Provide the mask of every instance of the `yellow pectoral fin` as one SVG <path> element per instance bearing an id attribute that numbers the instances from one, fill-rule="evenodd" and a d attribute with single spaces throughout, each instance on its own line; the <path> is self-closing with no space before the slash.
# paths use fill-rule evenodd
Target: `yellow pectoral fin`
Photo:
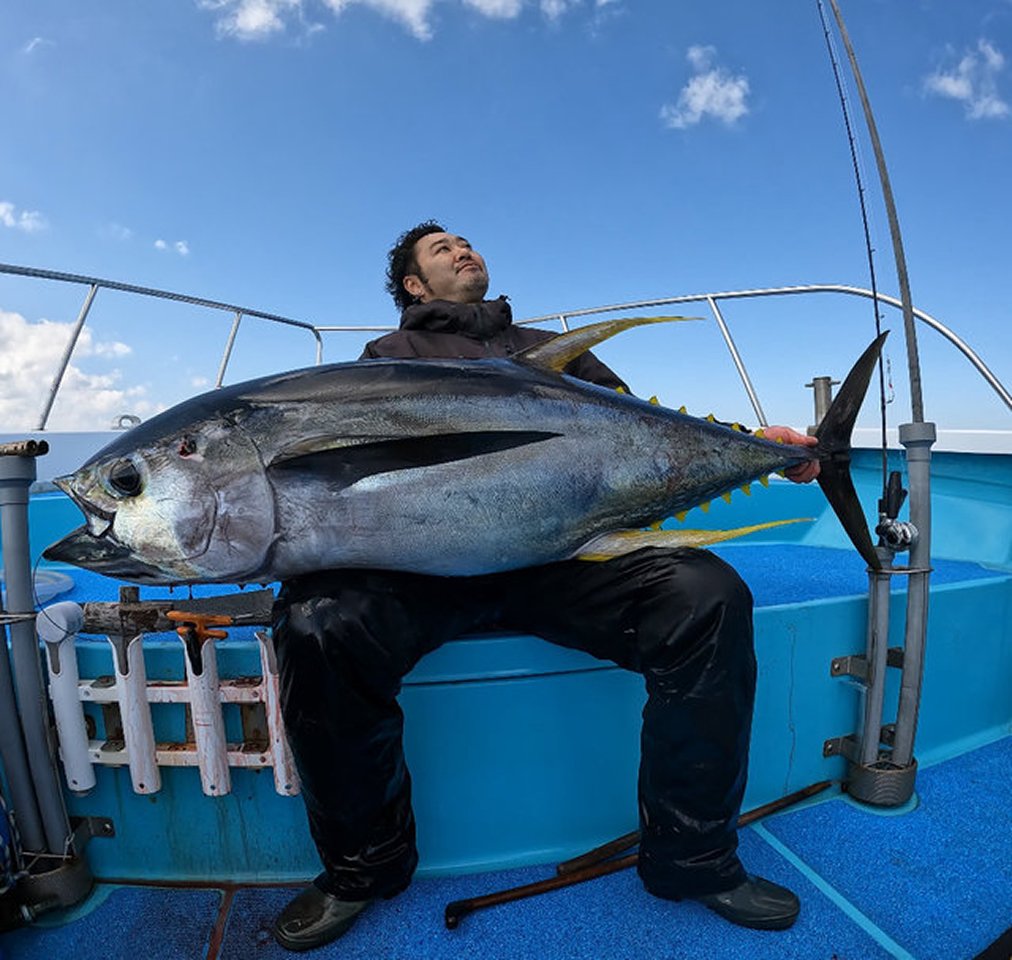
<path id="1" fill-rule="evenodd" d="M 588 561 L 605 561 L 647 547 L 657 547 L 670 549 L 705 546 L 785 525 L 803 522 L 812 522 L 812 518 L 797 518 L 770 522 L 727 530 L 674 530 L 620 531 L 602 535 L 591 541 L 576 555 L 577 559 Z"/>

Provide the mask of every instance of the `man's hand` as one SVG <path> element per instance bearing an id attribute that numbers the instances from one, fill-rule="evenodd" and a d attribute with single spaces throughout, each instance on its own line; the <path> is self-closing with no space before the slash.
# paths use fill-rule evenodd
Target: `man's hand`
<path id="1" fill-rule="evenodd" d="M 766 438 L 774 441 L 781 440 L 785 443 L 806 446 L 815 446 L 818 442 L 816 438 L 798 432 L 790 428 L 782 426 L 771 426 L 763 428 L 763 434 Z M 820 465 L 818 461 L 810 461 L 785 470 L 785 476 L 792 481 L 798 483 L 809 483 L 819 475 Z"/>

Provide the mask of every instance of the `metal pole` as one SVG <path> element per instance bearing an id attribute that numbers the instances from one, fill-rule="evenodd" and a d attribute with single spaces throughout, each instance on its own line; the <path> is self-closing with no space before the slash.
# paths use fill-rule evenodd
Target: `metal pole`
<path id="1" fill-rule="evenodd" d="M 58 370 L 52 384 L 37 425 L 35 429 L 40 431 L 45 429 L 47 421 L 67 368 L 99 286 L 94 283 L 90 288 L 73 329 Z"/>
<path id="2" fill-rule="evenodd" d="M 28 489 L 36 476 L 35 461 L 30 457 L 0 457 L 0 517 L 8 612 L 29 615 L 10 626 L 14 679 L 22 733 L 44 835 L 45 848 L 37 846 L 31 851 L 65 855 L 71 832 L 56 771 L 55 752 L 50 738 L 39 647 L 34 622 L 34 600 L 28 536 Z"/>
<path id="3" fill-rule="evenodd" d="M 714 298 L 707 296 L 707 301 L 731 355 L 750 401 L 757 416 L 758 422 L 763 427 L 768 426 L 768 422 L 739 353 L 724 319 Z"/>
<path id="4" fill-rule="evenodd" d="M 910 552 L 911 572 L 908 579 L 907 615 L 904 648 L 904 660 L 892 759 L 895 764 L 904 768 L 913 762 L 913 746 L 918 719 L 927 625 L 928 597 L 931 557 L 931 507 L 929 494 L 931 447 L 935 440 L 935 427 L 933 423 L 920 422 L 899 426 L 899 440 L 905 448 L 910 488 L 910 520 L 918 534 Z"/>
<path id="5" fill-rule="evenodd" d="M 877 762 L 879 758 L 888 651 L 891 577 L 887 570 L 892 561 L 892 551 L 879 547 L 877 552 L 883 564 L 883 570 L 869 570 L 869 594 L 868 635 L 866 647 L 866 665 L 864 719 L 861 735 L 859 758 L 860 764 L 868 766 Z"/>
<path id="6" fill-rule="evenodd" d="M 242 312 L 236 311 L 235 315 L 225 347 L 216 380 L 215 385 L 216 389 L 221 387 L 223 382 L 225 373 L 242 318 Z"/>

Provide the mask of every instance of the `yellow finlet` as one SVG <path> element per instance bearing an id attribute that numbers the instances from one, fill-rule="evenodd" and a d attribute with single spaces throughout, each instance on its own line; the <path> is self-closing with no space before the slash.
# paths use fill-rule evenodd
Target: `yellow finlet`
<path id="1" fill-rule="evenodd" d="M 731 424 L 731 428 L 733 431 L 740 432 L 743 430 L 742 426 L 736 422 Z"/>
<path id="2" fill-rule="evenodd" d="M 688 511 L 681 511 L 675 514 L 675 518 L 680 522 L 684 522 Z"/>
<path id="3" fill-rule="evenodd" d="M 761 485 L 765 488 L 769 488 L 769 481 L 768 476 L 763 475 L 758 478 Z"/>
<path id="4" fill-rule="evenodd" d="M 662 529 L 662 522 L 663 521 L 659 520 L 649 525 L 649 529 L 653 531 L 658 531 Z"/>
<path id="5" fill-rule="evenodd" d="M 709 413 L 705 418 L 708 422 L 712 423 L 716 421 L 716 419 L 713 413 Z"/>
<path id="6" fill-rule="evenodd" d="M 649 403 L 652 405 L 660 405 L 660 402 L 656 395 L 650 396 Z"/>
<path id="7" fill-rule="evenodd" d="M 760 438 L 765 438 L 765 431 L 761 428 L 759 428 L 754 431 L 753 436 Z"/>
<path id="8" fill-rule="evenodd" d="M 775 471 L 777 475 L 778 476 L 782 478 L 786 478 L 786 474 L 784 470 L 779 470 Z"/>
<path id="9" fill-rule="evenodd" d="M 731 503 L 732 496 L 730 491 L 720 494 L 726 503 Z"/>
<path id="10" fill-rule="evenodd" d="M 704 513 L 709 512 L 710 505 L 710 501 L 705 501 L 701 503 L 700 502 L 699 507 Z"/>
<path id="11" fill-rule="evenodd" d="M 684 415 L 688 414 L 687 413 L 687 409 L 685 405 L 682 405 L 678 410 L 678 412 Z"/>
<path id="12" fill-rule="evenodd" d="M 576 555 L 577 559 L 588 561 L 605 561 L 647 547 L 659 547 L 673 549 L 681 547 L 696 547 L 705 546 L 784 525 L 801 522 L 811 522 L 810 517 L 769 522 L 728 530 L 672 530 L 650 531 L 620 531 L 599 536 L 591 541 Z"/>
<path id="13" fill-rule="evenodd" d="M 746 483 L 740 487 L 741 491 L 747 496 L 751 496 L 751 485 Z"/>
<path id="14" fill-rule="evenodd" d="M 623 395 L 627 394 L 628 392 L 625 387 L 621 385 L 615 388 L 616 392 Z"/>

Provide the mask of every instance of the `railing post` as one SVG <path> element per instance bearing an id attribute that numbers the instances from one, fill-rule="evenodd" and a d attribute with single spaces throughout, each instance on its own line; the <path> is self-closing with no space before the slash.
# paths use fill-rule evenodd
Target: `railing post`
<path id="1" fill-rule="evenodd" d="M 92 284 L 87 294 L 65 350 L 59 367 L 40 415 L 36 430 L 41 431 L 45 429 L 50 413 L 72 355 L 76 346 L 98 288 L 98 284 Z"/>
<path id="2" fill-rule="evenodd" d="M 765 415 L 746 369 L 730 333 L 729 329 L 713 296 L 707 296 L 707 301 L 731 355 L 733 361 L 745 388 L 747 394 L 755 412 L 760 426 L 769 426 Z"/>
<path id="3" fill-rule="evenodd" d="M 226 343 L 216 379 L 215 384 L 216 389 L 222 386 L 226 370 L 243 315 L 240 311 L 236 311 L 229 335 Z"/>

